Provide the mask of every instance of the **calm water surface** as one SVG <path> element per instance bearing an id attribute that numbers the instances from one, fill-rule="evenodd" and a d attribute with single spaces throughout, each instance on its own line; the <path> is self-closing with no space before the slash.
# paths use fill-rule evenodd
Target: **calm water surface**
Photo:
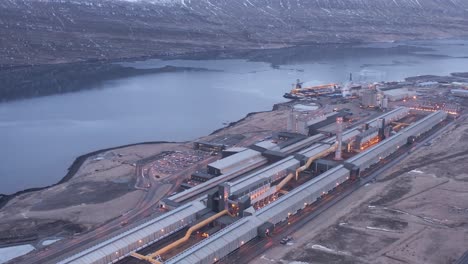
<path id="1" fill-rule="evenodd" d="M 241 59 L 215 60 L 177 60 L 169 61 L 155 60 L 122 63 L 137 68 L 158 68 L 166 65 L 204 68 L 218 71 L 163 73 L 110 81 L 88 91 L 31 99 L 0 104 L 0 193 L 12 193 L 26 188 L 43 186 L 55 183 L 63 177 L 75 157 L 99 149 L 138 142 L 163 140 L 172 141 L 190 140 L 209 133 L 218 128 L 226 121 L 235 121 L 254 111 L 270 110 L 273 104 L 284 101 L 282 96 L 297 78 L 315 83 L 338 82 L 345 81 L 351 71 L 356 79 L 366 81 L 401 80 L 405 77 L 426 74 L 446 75 L 452 72 L 468 71 L 468 41 L 452 41 L 412 42 L 410 47 L 396 48 L 399 44 L 368 45 L 351 48 L 303 48 L 283 50 L 264 55 L 252 61 Z M 425 48 L 415 51 L 414 46 Z"/>

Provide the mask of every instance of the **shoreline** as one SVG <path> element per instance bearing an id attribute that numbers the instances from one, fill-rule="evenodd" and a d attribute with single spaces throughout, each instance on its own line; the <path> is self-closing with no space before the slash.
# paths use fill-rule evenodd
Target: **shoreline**
<path id="1" fill-rule="evenodd" d="M 77 65 L 89 63 L 113 63 L 130 62 L 154 59 L 168 60 L 179 59 L 188 59 L 199 60 L 200 56 L 207 56 L 210 58 L 217 57 L 220 55 L 228 55 L 228 57 L 221 57 L 220 59 L 236 58 L 245 56 L 245 53 L 263 51 L 272 51 L 296 47 L 318 46 L 317 47 L 332 45 L 357 46 L 364 44 L 370 44 L 399 43 L 406 46 L 408 42 L 417 41 L 457 40 L 468 39 L 468 34 L 462 34 L 464 35 L 429 38 L 423 37 L 415 37 L 409 38 L 402 35 L 391 41 L 380 41 L 376 40 L 360 41 L 347 41 L 325 42 L 302 41 L 287 43 L 280 43 L 276 46 L 260 47 L 262 46 L 252 46 L 247 48 L 227 49 L 217 48 L 209 50 L 195 51 L 188 51 L 171 54 L 157 54 L 134 56 L 110 58 L 111 59 L 92 58 L 81 60 L 73 60 L 62 62 L 56 62 L 29 64 L 4 64 L 0 62 L 0 71 L 7 70 L 27 68 L 41 66 L 57 66 L 70 64 Z"/>
<path id="2" fill-rule="evenodd" d="M 373 45 L 392 43 L 398 46 L 412 46 L 412 42 L 422 41 L 455 40 L 461 40 L 468 39 L 468 35 L 459 37 L 424 39 L 401 39 L 394 41 L 368 41 L 315 43 L 309 42 L 304 42 L 276 47 L 233 49 L 215 49 L 207 51 L 185 52 L 180 54 L 140 56 L 105 59 L 93 59 L 82 61 L 72 61 L 60 63 L 49 63 L 26 65 L 0 66 L 0 79 L 8 83 L 6 91 L 0 90 L 0 104 L 36 98 L 58 94 L 64 94 L 95 89 L 99 83 L 131 77 L 170 72 L 193 71 L 217 71 L 203 68 L 191 67 L 179 67 L 167 65 L 159 68 L 140 69 L 121 65 L 121 63 L 144 61 L 154 59 L 158 59 L 162 61 L 181 60 L 192 60 L 196 61 L 210 59 L 218 60 L 243 59 L 248 61 L 269 63 L 272 68 L 278 67 L 278 62 L 271 59 L 270 55 L 282 51 L 288 52 L 289 49 L 300 49 L 306 47 L 324 47 L 328 46 L 341 47 L 360 47 L 368 44 Z M 38 88 L 27 84 L 44 79 L 44 75 L 58 83 L 47 83 Z M 59 77 L 68 74 L 73 71 L 76 77 L 66 79 Z M 24 83 L 24 78 L 16 78 L 15 76 L 27 75 L 28 82 Z M 58 73 L 48 76 L 48 72 L 59 69 Z M 10 89 L 14 86 L 18 89 Z"/>
<path id="3" fill-rule="evenodd" d="M 0 210 L 12 199 L 20 195 L 37 191 L 41 191 L 67 182 L 72 179 L 87 159 L 91 157 L 99 154 L 104 152 L 122 148 L 135 146 L 142 145 L 164 144 L 168 143 L 181 144 L 198 140 L 199 138 L 191 140 L 175 142 L 173 141 L 150 141 L 144 142 L 134 143 L 118 146 L 102 149 L 96 150 L 82 155 L 77 157 L 68 168 L 66 175 L 62 177 L 59 181 L 53 184 L 41 187 L 35 187 L 22 190 L 16 192 L 11 194 L 0 194 Z M 250 117 L 251 116 L 256 114 L 269 112 L 277 110 L 280 105 L 287 104 L 295 100 L 279 103 L 275 103 L 270 110 L 251 112 L 247 113 L 244 117 L 236 121 L 230 122 L 228 125 L 215 130 L 209 134 L 201 137 L 211 136 L 222 131 L 223 130 L 232 127 Z"/>
<path id="4" fill-rule="evenodd" d="M 4 194 L 0 193 L 0 210 L 12 199 L 19 195 L 32 192 L 39 191 L 64 183 L 68 181 L 74 177 L 76 173 L 87 159 L 92 156 L 97 155 L 103 152 L 128 147 L 140 145 L 157 144 L 171 143 L 178 144 L 192 142 L 204 137 L 211 136 L 224 130 L 232 127 L 245 120 L 253 115 L 262 113 L 271 112 L 277 110 L 280 106 L 289 104 L 297 100 L 293 99 L 288 101 L 283 102 L 275 103 L 270 110 L 251 112 L 248 113 L 243 117 L 236 121 L 231 122 L 227 125 L 220 128 L 216 129 L 209 134 L 201 137 L 190 140 L 177 142 L 171 141 L 150 141 L 144 142 L 134 143 L 118 146 L 102 149 L 97 150 L 87 153 L 77 157 L 67 169 L 68 173 L 57 182 L 53 184 L 47 186 L 30 188 L 18 191 L 12 194 Z M 468 72 L 454 72 L 449 75 L 449 77 L 460 78 L 468 78 Z M 410 78 L 420 78 L 425 76 L 411 76 Z"/>
<path id="5" fill-rule="evenodd" d="M 54 95 L 67 94 L 89 90 L 94 90 L 104 83 L 112 81 L 140 76 L 165 73 L 186 72 L 219 72 L 219 70 L 215 70 L 198 67 L 188 67 L 165 65 L 161 67 L 145 69 L 146 68 L 137 68 L 123 65 L 123 62 L 91 62 L 87 63 L 72 63 L 57 65 L 40 65 L 21 68 L 0 70 L 0 81 L 7 83 L 0 91 L 0 104 L 5 103 L 44 97 Z M 35 81 L 42 84 L 38 86 L 34 85 Z M 71 72 L 75 74 L 70 76 Z"/>
<path id="6" fill-rule="evenodd" d="M 57 182 L 53 184 L 41 187 L 36 187 L 24 189 L 11 194 L 0 194 L 0 210 L 12 199 L 20 195 L 32 192 L 44 190 L 67 182 L 74 177 L 76 173 L 81 167 L 88 158 L 99 154 L 104 152 L 122 148 L 135 146 L 140 145 L 151 145 L 155 144 L 176 143 L 183 143 L 185 142 L 157 141 L 149 141 L 147 142 L 135 143 L 96 150 L 82 155 L 77 157 L 67 169 L 68 172 Z"/>

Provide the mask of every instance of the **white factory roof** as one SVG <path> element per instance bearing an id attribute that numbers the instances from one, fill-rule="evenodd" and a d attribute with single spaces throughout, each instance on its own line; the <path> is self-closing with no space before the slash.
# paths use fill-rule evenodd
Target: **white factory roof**
<path id="1" fill-rule="evenodd" d="M 232 147 L 227 149 L 224 151 L 231 152 L 241 152 L 246 150 L 248 148 L 242 147 Z"/>
<path id="2" fill-rule="evenodd" d="M 288 209 L 290 205 L 302 200 L 309 195 L 323 188 L 330 180 L 333 181 L 335 180 L 330 178 L 333 174 L 338 178 L 345 174 L 350 172 L 342 166 L 344 165 L 340 165 L 325 172 L 313 179 L 305 183 L 294 189 L 276 201 L 262 208 L 256 212 L 256 216 L 263 221 L 267 221 L 278 213 Z M 327 181 L 321 181 L 325 179 Z"/>
<path id="3" fill-rule="evenodd" d="M 344 132 L 342 138 L 343 142 L 346 142 L 354 138 L 361 133 L 359 130 L 359 128 L 355 127 L 357 128 L 350 129 Z"/>
<path id="4" fill-rule="evenodd" d="M 386 139 L 382 142 L 372 147 L 368 150 L 357 155 L 347 160 L 347 162 L 357 165 L 361 165 L 363 163 L 367 161 L 367 156 L 371 155 L 376 149 L 385 149 L 385 146 L 392 146 L 393 142 L 398 142 L 398 140 L 405 142 L 406 138 L 401 134 L 415 129 L 416 129 L 420 126 L 427 124 L 431 119 L 435 119 L 446 114 L 442 111 L 437 111 L 412 124 L 408 127 L 402 130 L 397 134 L 391 137 Z"/>
<path id="5" fill-rule="evenodd" d="M 314 144 L 314 145 L 300 152 L 299 153 L 303 155 L 308 158 L 309 158 L 318 154 L 319 154 L 328 149 L 332 146 L 331 145 L 325 144 Z M 334 144 L 334 141 L 333 142 Z"/>
<path id="6" fill-rule="evenodd" d="M 276 147 L 277 145 L 278 144 L 271 142 L 273 141 L 265 140 L 267 141 L 262 141 L 258 143 L 255 144 L 256 146 L 261 147 L 267 149 L 272 149 Z"/>
<path id="7" fill-rule="evenodd" d="M 275 163 L 271 165 L 260 171 L 251 174 L 235 182 L 231 183 L 231 193 L 234 194 L 239 191 L 245 188 L 250 186 L 260 180 L 268 180 L 276 174 L 300 163 L 293 156 L 286 158 Z"/>
<path id="8" fill-rule="evenodd" d="M 432 113 L 420 120 L 403 129 L 401 132 L 407 132 L 417 128 L 426 124 L 430 120 L 434 120 L 434 122 L 438 118 L 443 116 L 445 119 L 445 115 L 446 115 L 444 111 L 438 111 L 433 113 Z"/>
<path id="9" fill-rule="evenodd" d="M 237 241 L 240 236 L 247 234 L 252 231 L 252 227 L 256 226 L 260 226 L 262 224 L 257 218 L 250 216 L 241 219 L 204 240 L 198 243 L 181 253 L 166 261 L 165 263 L 168 264 L 174 263 L 181 264 L 190 264 L 197 263 L 200 259 L 205 259 L 214 253 L 218 252 L 228 244 Z M 256 229 L 255 232 L 256 235 Z"/>
<path id="10" fill-rule="evenodd" d="M 152 219 L 147 222 L 135 227 L 101 243 L 89 248 L 62 261 L 58 262 L 58 264 L 88 264 L 98 260 L 105 256 L 110 255 L 141 239 L 143 239 L 152 233 L 159 233 L 161 229 L 164 229 L 168 226 L 187 217 L 203 210 L 206 208 L 201 202 L 196 201 L 194 202 L 188 203 L 164 214 Z"/>
<path id="11" fill-rule="evenodd" d="M 417 95 L 418 94 L 414 91 L 410 91 L 406 88 L 399 88 L 401 89 L 396 89 L 388 90 L 384 91 L 384 94 L 391 100 L 400 100 L 406 97 L 409 97 Z"/>
<path id="12" fill-rule="evenodd" d="M 380 126 L 379 119 L 383 119 L 382 118 L 386 119 L 386 122 L 388 122 L 388 117 L 390 117 L 390 119 L 394 118 L 394 117 L 399 115 L 401 112 L 401 114 L 405 113 L 409 113 L 409 109 L 406 107 L 400 106 L 390 111 L 385 113 L 382 115 L 367 122 L 365 123 L 367 124 L 376 126 Z M 378 123 L 378 125 L 375 124 Z"/>
<path id="13" fill-rule="evenodd" d="M 462 86 L 468 86 L 468 82 L 452 82 L 453 85 Z"/>
<path id="14" fill-rule="evenodd" d="M 309 147 L 299 152 L 299 154 L 301 154 L 307 157 L 310 157 L 319 153 L 327 149 L 333 144 L 336 142 L 336 137 L 332 137 L 328 139 L 327 139 L 322 142 L 325 142 L 329 144 L 317 143 L 316 143 Z M 343 142 L 345 142 L 355 137 L 361 133 L 358 129 L 359 128 L 353 128 L 347 130 L 343 132 L 342 138 Z"/>
<path id="15" fill-rule="evenodd" d="M 286 153 L 297 148 L 302 146 L 306 146 L 312 144 L 312 143 L 326 137 L 322 134 L 316 134 L 318 135 L 311 136 L 304 139 L 291 145 L 285 147 L 281 149 L 281 151 Z"/>
<path id="16" fill-rule="evenodd" d="M 267 159 L 260 155 L 250 159 L 245 162 L 241 162 L 237 165 L 231 170 L 225 173 L 221 176 L 215 177 L 205 182 L 199 184 L 191 188 L 178 193 L 167 198 L 172 201 L 179 202 L 183 201 L 189 197 L 192 197 L 194 192 L 196 193 L 200 193 L 209 189 L 234 177 L 236 177 L 232 175 L 239 175 L 239 171 L 243 171 L 250 167 L 255 163 L 259 164 L 263 164 L 267 163 Z"/>
<path id="17" fill-rule="evenodd" d="M 398 95 L 403 94 L 416 93 L 413 91 L 409 91 L 408 88 L 401 88 L 397 89 L 385 90 L 384 93 L 386 95 Z"/>
<path id="18" fill-rule="evenodd" d="M 226 168 L 228 168 L 241 162 L 248 160 L 257 156 L 261 155 L 261 153 L 257 151 L 250 149 L 246 149 L 243 151 L 239 152 L 235 154 L 222 159 L 221 159 L 209 164 L 209 166 L 222 170 Z"/>
<path id="19" fill-rule="evenodd" d="M 452 94 L 460 96 L 464 96 L 464 97 L 468 96 L 468 90 L 460 89 L 452 89 L 451 92 Z"/>
<path id="20" fill-rule="evenodd" d="M 396 135 L 386 139 L 382 142 L 378 144 L 373 146 L 369 149 L 364 152 L 362 152 L 346 161 L 355 165 L 359 166 L 367 161 L 368 159 L 367 157 L 372 155 L 376 149 L 381 150 L 381 149 L 385 149 L 385 146 L 392 146 L 393 142 L 397 142 L 403 138 L 404 137 L 400 134 L 396 134 Z"/>

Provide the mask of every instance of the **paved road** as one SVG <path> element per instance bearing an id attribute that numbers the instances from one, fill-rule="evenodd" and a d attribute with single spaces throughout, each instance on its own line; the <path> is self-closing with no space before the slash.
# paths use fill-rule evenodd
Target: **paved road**
<path id="1" fill-rule="evenodd" d="M 405 148 L 401 148 L 384 161 L 381 165 L 369 169 L 359 181 L 345 183 L 338 188 L 333 192 L 328 194 L 323 198 L 317 202 L 307 207 L 297 214 L 290 217 L 289 222 L 275 226 L 274 236 L 265 239 L 257 238 L 247 243 L 242 247 L 219 261 L 218 263 L 231 264 L 247 263 L 268 250 L 280 244 L 280 240 L 285 236 L 290 235 L 298 231 L 306 224 L 328 209 L 338 203 L 352 193 L 368 183 L 374 181 L 377 177 L 396 165 L 417 149 L 441 134 L 444 131 L 454 126 L 458 121 L 452 121 L 440 129 L 428 135 L 423 139 Z"/>

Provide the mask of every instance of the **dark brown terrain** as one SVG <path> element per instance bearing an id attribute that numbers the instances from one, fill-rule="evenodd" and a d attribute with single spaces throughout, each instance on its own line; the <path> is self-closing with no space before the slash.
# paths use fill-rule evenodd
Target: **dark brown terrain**
<path id="1" fill-rule="evenodd" d="M 208 0 L 138 0 L 134 1 L 114 0 L 5 0 L 0 2 L 0 67 L 85 61 L 108 60 L 153 56 L 168 56 L 193 52 L 273 48 L 297 45 L 324 43 L 355 43 L 375 41 L 390 41 L 406 39 L 430 39 L 466 35 L 468 27 L 468 2 L 460 0 L 338 0 L 334 1 L 324 0 L 311 1 L 307 0 L 243 0 L 239 1 L 223 0 L 212 1 Z"/>

